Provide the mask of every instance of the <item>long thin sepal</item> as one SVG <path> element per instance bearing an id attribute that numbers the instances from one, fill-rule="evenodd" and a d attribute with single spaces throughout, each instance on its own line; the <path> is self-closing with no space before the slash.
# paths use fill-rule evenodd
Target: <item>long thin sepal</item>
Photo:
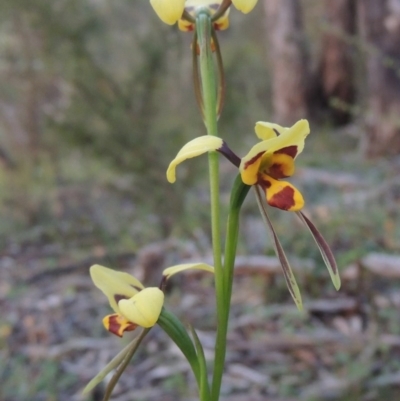
<path id="1" fill-rule="evenodd" d="M 332 281 L 336 289 L 339 290 L 341 285 L 341 280 L 339 274 L 338 268 L 333 254 L 328 244 L 322 235 L 313 223 L 301 212 L 296 212 L 301 221 L 307 226 L 317 245 L 320 251 L 321 255 L 328 270 Z"/>
<path id="2" fill-rule="evenodd" d="M 193 80 L 195 95 L 196 100 L 203 119 L 205 119 L 204 110 L 204 105 L 202 92 L 201 85 L 200 71 L 199 70 L 197 50 L 199 45 L 198 42 L 198 38 L 197 31 L 195 31 L 193 36 L 192 45 L 192 54 L 193 76 Z"/>
<path id="3" fill-rule="evenodd" d="M 217 118 L 219 119 L 220 115 L 221 115 L 224 104 L 225 96 L 225 76 L 222 57 L 221 50 L 219 45 L 218 36 L 213 28 L 211 33 L 215 48 L 216 60 L 217 62 L 218 80 L 217 107 Z"/>
<path id="4" fill-rule="evenodd" d="M 227 10 L 230 6 L 232 2 L 231 0 L 223 0 L 219 8 L 216 13 L 212 16 L 212 21 L 217 21 Z"/>
<path id="5" fill-rule="evenodd" d="M 274 228 L 268 216 L 264 203 L 264 199 L 258 187 L 254 186 L 256 194 L 257 201 L 262 217 L 267 227 L 272 238 L 276 254 L 279 260 L 282 267 L 283 273 L 290 293 L 297 307 L 300 311 L 303 310 L 303 306 L 302 301 L 301 294 L 294 275 L 280 242 L 277 236 Z"/>

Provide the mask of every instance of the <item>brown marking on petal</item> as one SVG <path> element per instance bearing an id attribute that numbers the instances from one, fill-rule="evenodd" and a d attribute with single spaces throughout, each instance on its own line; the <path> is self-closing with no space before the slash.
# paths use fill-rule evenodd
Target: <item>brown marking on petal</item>
<path id="1" fill-rule="evenodd" d="M 295 205 L 294 195 L 295 193 L 294 189 L 292 187 L 286 186 L 280 191 L 275 194 L 268 200 L 268 204 L 271 206 L 276 207 L 283 210 L 288 210 Z"/>
<path id="2" fill-rule="evenodd" d="M 255 163 L 258 159 L 264 155 L 265 151 L 262 151 L 255 155 L 255 156 L 245 163 L 244 169 L 248 168 L 250 165 Z"/>
<path id="3" fill-rule="evenodd" d="M 131 287 L 138 291 L 139 292 L 143 289 L 139 287 L 131 284 Z"/>
<path id="4" fill-rule="evenodd" d="M 297 154 L 298 149 L 297 145 L 290 145 L 292 146 L 285 147 L 274 152 L 274 154 L 285 154 L 293 158 L 295 158 Z"/>
<path id="5" fill-rule="evenodd" d="M 266 190 L 271 187 L 271 183 L 268 179 L 264 178 L 261 178 L 263 177 L 259 175 L 257 183 L 258 184 L 265 190 Z"/>
<path id="6" fill-rule="evenodd" d="M 122 316 L 115 314 L 113 315 L 108 316 L 104 323 L 104 324 L 108 331 L 120 337 L 122 337 L 123 333 L 126 331 L 132 331 L 134 330 L 139 326 L 135 324 L 127 321 Z"/>
<path id="7" fill-rule="evenodd" d="M 275 128 L 273 128 L 273 131 L 277 134 L 275 135 L 280 136 L 281 135 L 277 129 Z"/>
<path id="8" fill-rule="evenodd" d="M 115 294 L 114 297 L 115 300 L 118 305 L 118 302 L 123 299 L 128 299 L 130 298 L 126 296 L 121 294 Z"/>
<path id="9" fill-rule="evenodd" d="M 268 171 L 264 171 L 265 174 L 269 174 L 271 176 L 276 179 L 286 178 L 289 177 L 285 174 L 284 173 L 283 165 L 280 163 L 273 163 L 268 169 Z"/>

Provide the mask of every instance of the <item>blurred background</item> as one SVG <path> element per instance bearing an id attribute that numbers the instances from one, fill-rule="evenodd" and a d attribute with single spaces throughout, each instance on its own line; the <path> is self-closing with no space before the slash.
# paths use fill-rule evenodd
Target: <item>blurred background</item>
<path id="1" fill-rule="evenodd" d="M 192 259 L 205 260 L 211 256 L 206 158 L 194 159 L 179 167 L 177 184 L 169 185 L 165 178 L 166 166 L 185 142 L 205 132 L 194 98 L 190 49 L 191 35 L 160 23 L 147 1 L 125 0 L 2 0 L 0 8 L 0 401 L 101 400 L 103 386 L 84 398 L 82 388 L 129 340 L 115 338 L 102 329 L 101 318 L 110 311 L 105 298 L 91 283 L 87 270 L 94 262 L 133 273 L 147 285 L 158 285 L 162 268 Z M 271 210 L 271 218 L 296 273 L 305 303 L 305 313 L 298 312 L 291 300 L 252 195 L 244 205 L 222 400 L 241 401 L 397 400 L 400 395 L 400 0 L 261 0 L 247 17 L 231 9 L 231 29 L 219 33 L 227 78 L 227 101 L 219 123 L 220 134 L 239 155 L 244 155 L 255 142 L 254 123 L 260 120 L 289 125 L 306 116 L 312 128 L 293 180 L 306 197 L 306 211 L 332 246 L 341 271 L 343 288 L 336 294 L 312 237 L 293 214 Z M 155 327 L 116 388 L 114 400 L 196 400 L 196 385 L 181 355 L 161 331 Z M 212 279 L 201 273 L 171 280 L 166 306 L 197 328 L 208 358 L 212 356 L 215 325 Z M 222 198 L 224 215 L 235 170 L 222 160 Z"/>

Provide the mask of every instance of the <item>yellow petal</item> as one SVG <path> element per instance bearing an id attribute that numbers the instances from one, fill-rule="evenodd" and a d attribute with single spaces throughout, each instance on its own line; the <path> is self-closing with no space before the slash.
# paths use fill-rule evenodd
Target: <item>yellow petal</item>
<path id="1" fill-rule="evenodd" d="M 124 299 L 119 301 L 118 306 L 122 315 L 129 321 L 142 327 L 147 328 L 154 326 L 158 319 L 164 302 L 164 293 L 158 288 L 154 287 L 150 287 L 144 289 L 140 292 L 128 300 Z"/>
<path id="2" fill-rule="evenodd" d="M 289 129 L 280 126 L 277 124 L 266 122 L 261 122 L 261 121 L 256 123 L 255 127 L 255 131 L 258 138 L 262 140 L 266 140 L 274 138 L 286 132 Z"/>
<path id="3" fill-rule="evenodd" d="M 268 141 L 263 141 L 252 147 L 250 151 L 246 156 L 242 158 L 239 168 L 241 175 L 242 181 L 247 185 L 253 185 L 257 182 L 258 174 L 263 156 L 268 148 Z"/>
<path id="4" fill-rule="evenodd" d="M 232 2 L 237 9 L 242 12 L 246 14 L 250 12 L 255 6 L 258 0 L 232 0 Z"/>
<path id="5" fill-rule="evenodd" d="M 219 149 L 223 144 L 223 140 L 220 138 L 212 136 L 201 136 L 191 141 L 184 145 L 175 158 L 170 164 L 167 171 L 167 179 L 170 183 L 174 183 L 176 180 L 176 173 L 175 175 L 176 166 L 188 159 L 198 156 L 207 152 Z"/>
<path id="6" fill-rule="evenodd" d="M 110 332 L 120 337 L 122 337 L 122 336 L 125 331 L 132 331 L 136 329 L 137 325 L 129 321 L 124 317 L 122 315 L 116 314 L 111 314 L 113 315 L 108 315 L 103 318 L 103 324 L 106 329 Z"/>
<path id="7" fill-rule="evenodd" d="M 190 263 L 188 264 L 182 264 L 174 266 L 168 268 L 163 271 L 163 276 L 167 278 L 168 279 L 172 276 L 180 272 L 188 270 L 202 270 L 214 273 L 214 267 L 211 266 L 207 264 L 201 263 Z"/>
<path id="8" fill-rule="evenodd" d="M 116 313 L 120 313 L 118 306 L 118 301 L 123 298 L 129 299 L 135 295 L 145 287 L 135 278 L 129 274 L 124 272 L 120 272 L 98 265 L 93 265 L 90 269 L 90 274 L 95 286 L 101 290 L 107 297 L 112 308 Z"/>
<path id="9" fill-rule="evenodd" d="M 291 127 L 287 129 L 282 129 L 285 131 L 281 135 L 267 141 L 267 153 L 270 154 L 280 150 L 284 148 L 292 147 L 296 146 L 296 155 L 292 158 L 295 158 L 301 153 L 304 148 L 305 139 L 310 132 L 309 124 L 307 120 L 300 120 Z"/>
<path id="10" fill-rule="evenodd" d="M 181 17 L 184 10 L 185 4 L 185 0 L 150 0 L 150 3 L 160 19 L 167 24 L 172 25 L 176 23 Z"/>
<path id="11" fill-rule="evenodd" d="M 302 195 L 298 189 L 288 182 L 284 181 L 278 181 L 267 175 L 263 175 L 259 181 L 259 183 L 266 193 L 266 197 L 267 203 L 271 206 L 287 211 L 298 211 L 303 208 L 304 204 L 304 200 Z"/>

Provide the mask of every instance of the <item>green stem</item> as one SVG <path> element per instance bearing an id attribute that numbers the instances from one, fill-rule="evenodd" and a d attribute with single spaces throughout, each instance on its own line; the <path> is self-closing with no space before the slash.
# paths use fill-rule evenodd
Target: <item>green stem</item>
<path id="1" fill-rule="evenodd" d="M 245 198 L 249 191 L 250 186 L 243 184 L 240 174 L 238 175 L 234 183 L 231 193 L 230 207 L 229 212 L 227 226 L 225 247 L 224 268 L 224 294 L 225 308 L 222 317 L 218 322 L 217 343 L 216 349 L 220 349 L 221 353 L 216 355 L 214 369 L 212 388 L 212 400 L 218 401 L 223 374 L 225 361 L 226 347 L 226 341 L 228 329 L 231 296 L 232 292 L 233 279 L 239 229 L 239 216 L 241 207 Z"/>
<path id="2" fill-rule="evenodd" d="M 226 320 L 226 307 L 224 293 L 224 281 L 221 257 L 222 253 L 221 244 L 220 219 L 219 184 L 219 165 L 218 154 L 210 151 L 209 159 L 210 194 L 212 238 L 215 273 L 216 293 L 217 317 L 218 324 L 216 345 L 215 350 L 214 369 L 218 372 L 223 368 L 225 358 L 226 338 L 226 330 L 220 327 L 220 322 Z M 217 95 L 215 73 L 212 57 L 211 42 L 211 36 L 212 28 L 210 15 L 207 10 L 201 10 L 196 18 L 196 26 L 200 51 L 200 70 L 204 111 L 204 117 L 208 135 L 218 136 L 217 125 Z M 219 397 L 219 391 L 222 373 L 214 390 L 214 382 L 210 401 L 214 400 L 217 401 Z"/>

